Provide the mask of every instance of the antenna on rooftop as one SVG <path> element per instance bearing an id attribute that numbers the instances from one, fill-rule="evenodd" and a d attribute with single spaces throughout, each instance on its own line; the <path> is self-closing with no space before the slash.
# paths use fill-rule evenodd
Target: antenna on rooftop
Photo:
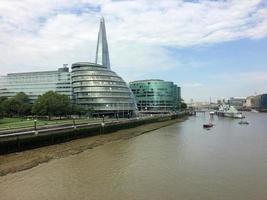
<path id="1" fill-rule="evenodd" d="M 63 67 L 66 68 L 68 67 L 68 64 L 63 64 Z"/>

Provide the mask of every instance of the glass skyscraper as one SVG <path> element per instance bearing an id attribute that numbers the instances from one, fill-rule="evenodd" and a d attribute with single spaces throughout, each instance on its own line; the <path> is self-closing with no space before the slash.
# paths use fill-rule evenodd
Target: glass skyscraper
<path id="1" fill-rule="evenodd" d="M 181 100 L 181 92 L 180 87 L 179 87 L 175 84 L 173 82 L 165 81 L 157 79 L 152 79 L 150 80 L 142 80 L 130 82 L 130 87 L 135 97 L 137 102 L 137 106 L 139 111 L 166 112 L 174 111 L 178 109 L 179 109 L 180 104 Z"/>

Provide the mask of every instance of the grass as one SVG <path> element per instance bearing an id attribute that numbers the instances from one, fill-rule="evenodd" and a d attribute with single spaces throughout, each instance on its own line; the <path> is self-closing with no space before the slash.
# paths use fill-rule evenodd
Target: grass
<path id="1" fill-rule="evenodd" d="M 33 119 L 17 118 L 4 118 L 0 119 L 0 130 L 11 129 L 21 128 L 25 128 L 34 127 L 34 121 Z M 60 120 L 58 119 L 54 120 L 50 120 L 38 119 L 37 122 L 37 126 L 52 125 L 54 125 L 59 124 L 57 125 L 64 124 L 72 124 L 74 120 L 70 119 L 66 119 Z M 82 119 L 75 119 L 75 123 L 88 122 L 89 122 L 89 119 L 85 118 L 80 118 Z M 94 120 L 90 119 L 91 122 Z"/>

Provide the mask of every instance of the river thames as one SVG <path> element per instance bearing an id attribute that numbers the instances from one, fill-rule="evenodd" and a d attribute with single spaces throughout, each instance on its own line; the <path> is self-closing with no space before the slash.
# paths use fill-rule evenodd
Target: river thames
<path id="1" fill-rule="evenodd" d="M 86 151 L 82 153 L 51 161 L 40 165 L 31 169 L 0 177 L 0 200 L 6 200 L 25 199 L 29 200 L 46 199 L 52 200 L 67 199 L 115 199 L 133 199 L 174 200 L 178 199 L 189 200 L 201 199 L 206 200 L 210 199 L 223 200 L 267 200 L 267 114 L 261 113 L 245 113 L 249 125 L 239 125 L 237 119 L 221 118 L 214 116 L 212 120 L 215 125 L 212 129 L 206 130 L 202 128 L 203 123 L 208 122 L 209 115 L 200 113 L 185 121 L 147 133 L 131 139 L 112 142 Z"/>

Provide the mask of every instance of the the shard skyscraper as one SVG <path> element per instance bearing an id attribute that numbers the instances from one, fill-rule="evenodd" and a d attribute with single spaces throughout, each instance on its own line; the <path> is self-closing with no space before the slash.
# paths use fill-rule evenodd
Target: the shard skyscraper
<path id="1" fill-rule="evenodd" d="M 101 17 L 100 24 L 100 28 L 99 28 L 97 44 L 96 54 L 96 58 L 95 63 L 102 65 L 110 69 L 110 65 L 109 54 L 108 46 L 106 34 L 105 22 L 103 17 Z"/>

